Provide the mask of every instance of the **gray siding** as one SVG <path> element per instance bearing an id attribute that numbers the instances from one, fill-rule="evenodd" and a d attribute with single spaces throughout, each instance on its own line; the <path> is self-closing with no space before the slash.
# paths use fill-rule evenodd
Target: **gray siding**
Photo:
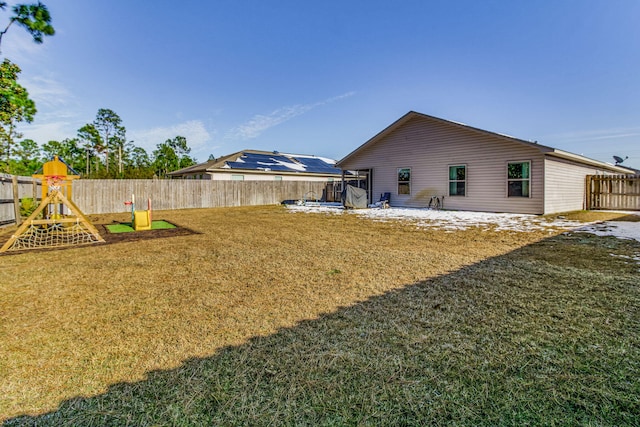
<path id="1" fill-rule="evenodd" d="M 416 116 L 371 146 L 363 148 L 358 154 L 340 165 L 344 169 L 373 169 L 373 194 L 375 199 L 383 192 L 391 192 L 391 205 L 399 207 L 426 207 L 432 195 L 445 195 L 444 208 L 462 210 L 542 214 L 544 209 L 544 155 L 539 149 L 504 138 L 483 133 L 423 117 Z M 531 185 L 529 198 L 507 198 L 507 162 L 522 161 L 531 161 Z M 466 196 L 448 197 L 448 166 L 463 164 L 467 166 Z M 411 195 L 397 195 L 397 168 L 411 167 Z"/>
<path id="2" fill-rule="evenodd" d="M 608 175 L 612 172 L 605 171 L 594 166 L 579 164 L 566 160 L 547 156 L 545 163 L 545 193 L 546 193 L 544 214 L 562 212 L 566 212 L 586 209 L 585 205 L 586 197 L 585 193 L 586 189 L 586 175 Z"/>

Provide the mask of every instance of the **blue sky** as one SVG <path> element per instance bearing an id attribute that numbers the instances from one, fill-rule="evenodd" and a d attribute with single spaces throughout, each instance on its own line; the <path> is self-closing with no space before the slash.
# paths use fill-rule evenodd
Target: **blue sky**
<path id="1" fill-rule="evenodd" d="M 129 140 L 151 152 L 157 144 L 177 135 L 185 136 L 198 161 L 248 148 L 317 155 L 340 159 L 410 110 L 509 135 L 610 162 L 613 155 L 630 157 L 624 164 L 640 168 L 640 0 L 469 1 L 287 0 L 145 1 L 43 0 L 50 10 L 57 34 L 36 46 L 24 30 L 12 27 L 3 40 L 1 53 L 22 67 L 21 81 L 36 102 L 38 113 L 33 123 L 20 127 L 26 137 L 41 143 L 75 136 L 78 128 L 94 119 L 99 108 L 111 108 L 122 118 Z M 0 15 L 6 23 L 7 10 Z"/>

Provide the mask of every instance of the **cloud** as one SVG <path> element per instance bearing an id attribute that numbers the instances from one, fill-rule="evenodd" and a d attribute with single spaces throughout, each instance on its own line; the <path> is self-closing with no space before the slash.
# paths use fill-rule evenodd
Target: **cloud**
<path id="1" fill-rule="evenodd" d="M 24 134 L 24 138 L 28 138 L 42 144 L 52 140 L 61 140 L 75 137 L 78 129 L 83 123 L 78 112 L 79 106 L 78 99 L 59 81 L 39 75 L 18 80 L 20 84 L 27 89 L 30 98 L 35 102 L 37 111 L 32 124 L 23 123 L 19 124 L 19 131 Z"/>
<path id="2" fill-rule="evenodd" d="M 227 133 L 228 138 L 241 139 L 245 140 L 254 138 L 258 136 L 263 132 L 270 128 L 278 125 L 295 117 L 303 114 L 313 108 L 311 105 L 298 105 L 296 106 L 280 108 L 267 115 L 256 115 L 244 124 L 241 125 L 233 129 Z"/>
<path id="3" fill-rule="evenodd" d="M 335 97 L 329 98 L 319 102 L 308 104 L 297 105 L 279 108 L 266 115 L 259 114 L 254 116 L 245 123 L 228 131 L 225 137 L 229 139 L 240 139 L 245 140 L 254 138 L 258 136 L 268 129 L 278 125 L 303 114 L 317 107 L 329 104 L 342 99 L 352 96 L 356 93 L 352 91 Z"/>
<path id="4" fill-rule="evenodd" d="M 69 121 L 63 120 L 49 121 L 45 123 L 37 123 L 37 115 L 36 120 L 33 124 L 20 124 L 19 129 L 25 139 L 31 139 L 40 144 L 44 144 L 52 140 L 61 141 L 67 138 L 74 138 L 78 127 Z"/>
<path id="5" fill-rule="evenodd" d="M 21 64 L 37 62 L 41 59 L 47 50 L 48 37 L 45 37 L 44 42 L 40 44 L 34 42 L 32 36 L 22 28 L 14 24 L 2 39 L 1 52 L 3 57 L 9 58 L 14 63 Z"/>
<path id="6" fill-rule="evenodd" d="M 41 76 L 37 76 L 21 80 L 20 84 L 26 88 L 30 97 L 36 103 L 36 107 L 57 108 L 63 107 L 76 102 L 75 98 L 67 88 L 61 83 L 55 80 Z"/>
<path id="7" fill-rule="evenodd" d="M 582 131 L 568 132 L 550 135 L 543 137 L 543 140 L 550 142 L 544 144 L 559 148 L 591 158 L 611 163 L 612 155 L 618 155 L 629 156 L 629 161 L 624 164 L 630 164 L 637 161 L 637 157 L 640 152 L 637 148 L 637 140 L 640 136 L 640 127 L 622 127 L 618 128 L 595 129 Z"/>
<path id="8" fill-rule="evenodd" d="M 166 127 L 158 127 L 150 129 L 128 132 L 128 139 L 133 140 L 135 145 L 143 148 L 150 153 L 155 149 L 157 145 L 164 142 L 168 139 L 172 139 L 177 136 L 182 136 L 186 138 L 189 146 L 195 151 L 199 150 L 207 144 L 210 140 L 211 136 L 201 121 L 195 120 L 191 120 L 186 122 Z"/>
<path id="9" fill-rule="evenodd" d="M 567 142 L 597 141 L 615 139 L 640 136 L 640 127 L 632 127 L 630 128 L 618 128 L 593 130 L 570 132 L 546 136 L 545 139 Z"/>
<path id="10" fill-rule="evenodd" d="M 20 131 L 24 133 L 24 137 L 42 144 L 52 140 L 60 140 L 76 137 L 77 129 L 83 124 L 77 111 L 78 105 L 77 99 L 61 84 L 54 80 L 39 76 L 24 80 L 21 84 L 27 88 L 30 98 L 35 102 L 37 110 L 33 123 L 29 124 L 23 123 L 19 125 Z"/>

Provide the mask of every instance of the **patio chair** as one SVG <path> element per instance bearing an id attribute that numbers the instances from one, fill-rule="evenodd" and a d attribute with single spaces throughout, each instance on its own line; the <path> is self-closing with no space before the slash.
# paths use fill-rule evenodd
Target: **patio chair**
<path id="1" fill-rule="evenodd" d="M 379 202 L 382 206 L 384 208 L 389 208 L 390 206 L 390 198 L 391 194 L 390 192 L 386 192 L 381 194 Z"/>

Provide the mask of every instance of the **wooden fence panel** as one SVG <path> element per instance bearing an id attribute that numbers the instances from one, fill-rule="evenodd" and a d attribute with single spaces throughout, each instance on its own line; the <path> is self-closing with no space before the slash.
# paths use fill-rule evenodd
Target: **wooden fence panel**
<path id="1" fill-rule="evenodd" d="M 32 198 L 37 200 L 41 197 L 40 193 L 41 189 L 39 181 L 31 177 L 14 176 L 7 174 L 0 174 L 0 226 L 14 224 L 18 223 L 16 216 L 16 207 L 19 213 L 19 205 L 17 208 L 14 202 L 16 198 L 19 200 L 25 198 Z M 13 182 L 15 177 L 17 184 L 17 194 L 15 194 Z"/>
<path id="2" fill-rule="evenodd" d="M 587 208 L 592 209 L 615 210 L 640 210 L 640 175 L 631 176 L 627 175 L 591 175 L 587 177 Z"/>
<path id="3" fill-rule="evenodd" d="M 224 181 L 202 180 L 87 180 L 73 180 L 73 201 L 86 214 L 114 213 L 127 211 L 128 207 L 123 203 L 130 200 L 133 193 L 137 207 L 142 210 L 147 208 L 147 200 L 151 198 L 153 210 L 171 210 L 178 209 L 266 205 L 279 204 L 286 200 L 299 200 L 310 194 L 321 196 L 326 183 L 307 181 Z"/>
<path id="4" fill-rule="evenodd" d="M 126 212 L 130 209 L 123 203 L 131 200 L 131 195 L 135 194 L 137 209 L 146 209 L 148 198 L 152 201 L 153 210 L 171 210 L 176 209 L 244 206 L 278 204 L 286 200 L 321 198 L 326 183 L 307 181 L 221 181 L 199 180 L 87 180 L 83 179 L 72 181 L 72 200 L 85 214 L 92 214 Z M 0 225 L 15 224 L 15 212 L 12 180 L 14 176 L 0 174 L 0 202 Z M 18 177 L 18 188 L 19 198 L 32 197 L 39 199 L 41 189 L 39 181 L 30 177 Z"/>

